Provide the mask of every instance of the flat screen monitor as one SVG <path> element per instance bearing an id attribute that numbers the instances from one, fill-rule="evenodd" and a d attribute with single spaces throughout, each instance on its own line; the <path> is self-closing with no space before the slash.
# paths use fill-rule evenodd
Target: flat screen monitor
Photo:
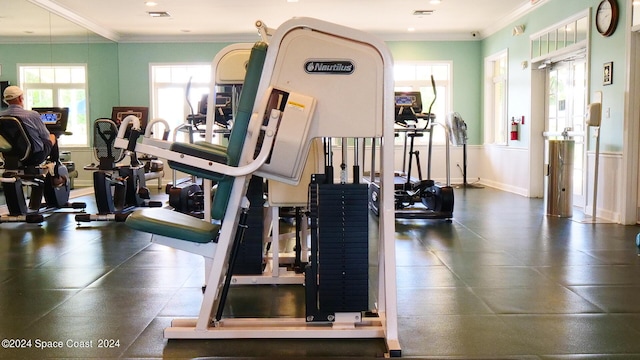
<path id="1" fill-rule="evenodd" d="M 230 122 L 233 117 L 233 105 L 232 98 L 233 96 L 231 92 L 222 92 L 216 94 L 215 114 L 214 118 L 215 122 L 224 127 L 228 127 Z"/>
<path id="2" fill-rule="evenodd" d="M 132 106 L 120 106 L 112 108 L 112 113 L 111 118 L 116 124 L 119 127 L 122 122 L 127 116 L 132 115 L 136 116 L 141 121 L 140 125 L 143 132 L 148 121 L 148 107 Z"/>
<path id="3" fill-rule="evenodd" d="M 207 114 L 208 100 L 209 95 L 207 94 L 203 94 L 200 101 L 199 102 L 198 113 L 206 115 Z"/>
<path id="4" fill-rule="evenodd" d="M 4 91 L 9 85 L 10 87 L 10 82 L 8 81 L 0 81 L 0 95 L 1 97 L 4 93 Z M 0 108 L 2 108 L 3 109 L 8 107 L 8 106 L 5 102 L 0 100 Z"/>
<path id="5" fill-rule="evenodd" d="M 31 110 L 38 112 L 42 121 L 50 132 L 65 132 L 67 128 L 69 112 L 69 108 L 65 107 L 36 107 Z"/>

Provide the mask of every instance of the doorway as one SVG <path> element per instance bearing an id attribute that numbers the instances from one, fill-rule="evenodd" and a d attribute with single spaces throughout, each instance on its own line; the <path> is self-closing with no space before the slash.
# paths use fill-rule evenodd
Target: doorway
<path id="1" fill-rule="evenodd" d="M 587 88 L 587 63 L 584 55 L 573 55 L 565 59 L 551 63 L 547 66 L 546 87 L 547 91 L 546 98 L 546 117 L 545 132 L 547 132 L 549 140 L 564 139 L 563 133 L 570 135 L 575 142 L 573 165 L 573 205 L 584 208 L 586 204 L 585 190 L 586 186 L 586 176 L 585 115 L 588 97 Z M 547 145 L 545 141 L 545 159 L 549 159 Z"/>

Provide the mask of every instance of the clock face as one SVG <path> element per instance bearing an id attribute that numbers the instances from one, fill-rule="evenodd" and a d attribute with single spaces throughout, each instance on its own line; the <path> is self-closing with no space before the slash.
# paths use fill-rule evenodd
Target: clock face
<path id="1" fill-rule="evenodd" d="M 605 36 L 611 35 L 614 31 L 616 26 L 617 20 L 617 4 L 613 2 L 616 0 L 603 0 L 598 7 L 596 12 L 595 19 L 596 27 L 599 33 Z"/>

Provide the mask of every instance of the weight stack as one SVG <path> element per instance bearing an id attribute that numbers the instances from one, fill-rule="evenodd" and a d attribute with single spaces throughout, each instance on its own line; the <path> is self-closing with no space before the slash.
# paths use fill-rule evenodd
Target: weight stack
<path id="1" fill-rule="evenodd" d="M 368 191 L 367 184 L 331 184 L 317 183 L 310 186 L 311 216 L 312 224 L 312 251 L 311 260 L 306 272 L 307 302 L 307 321 L 330 321 L 333 314 L 340 312 L 360 312 L 368 309 Z"/>

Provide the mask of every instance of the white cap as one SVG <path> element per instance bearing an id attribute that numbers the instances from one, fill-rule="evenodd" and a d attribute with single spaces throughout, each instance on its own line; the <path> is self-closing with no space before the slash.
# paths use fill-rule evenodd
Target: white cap
<path id="1" fill-rule="evenodd" d="M 23 92 L 21 88 L 17 86 L 9 86 L 4 90 L 3 97 L 3 101 L 6 103 L 17 98 L 22 95 L 23 95 Z"/>

